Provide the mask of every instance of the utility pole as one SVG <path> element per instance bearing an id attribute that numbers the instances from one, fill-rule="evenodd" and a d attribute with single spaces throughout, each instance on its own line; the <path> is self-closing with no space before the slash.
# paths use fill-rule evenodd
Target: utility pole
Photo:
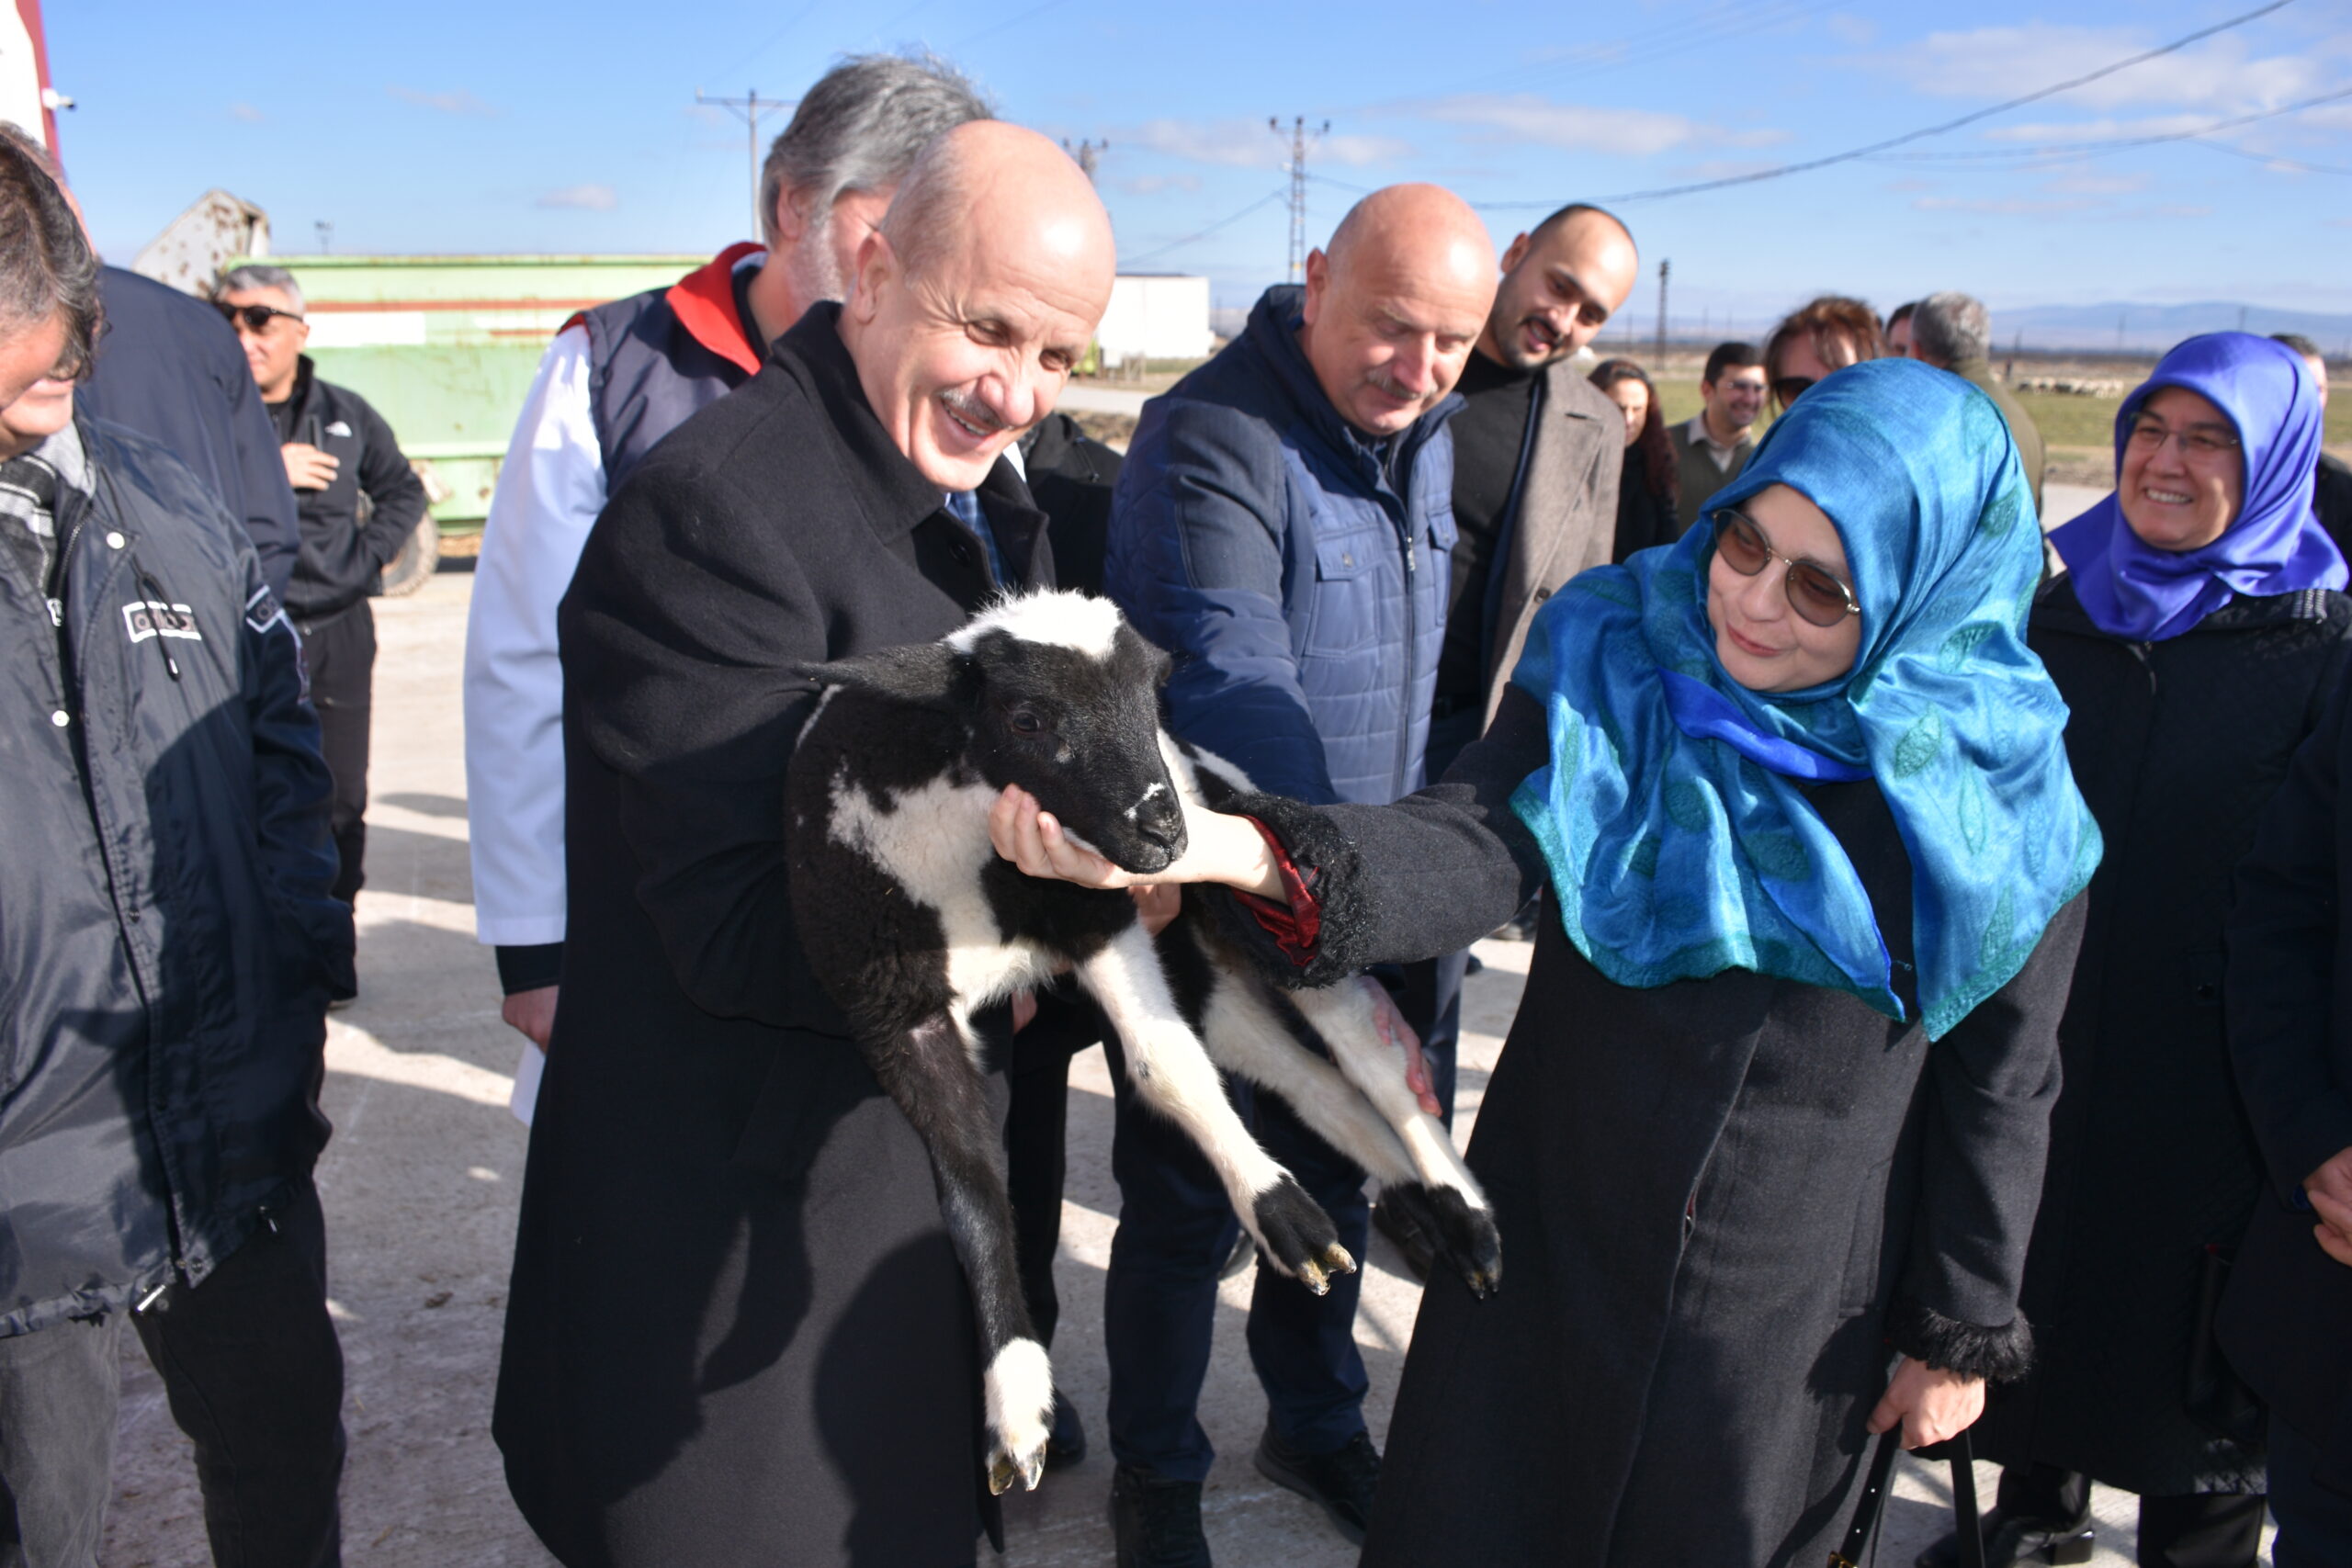
<path id="1" fill-rule="evenodd" d="M 1328 118 L 1309 133 L 1303 117 L 1295 117 L 1290 131 L 1290 156 L 1286 167 L 1290 178 L 1287 280 L 1295 284 L 1303 280 L 1306 255 L 1306 156 L 1308 144 L 1327 134 L 1330 127 Z M 1269 127 L 1277 135 L 1283 134 L 1279 117 L 1270 117 Z"/>
<path id="2" fill-rule="evenodd" d="M 747 158 L 754 234 L 766 233 L 766 215 L 761 211 L 760 190 L 760 121 L 763 115 L 789 111 L 797 101 L 763 99 L 754 87 L 743 98 L 708 97 L 699 86 L 695 91 L 695 103 L 726 108 L 743 120 L 747 128 Z"/>
<path id="3" fill-rule="evenodd" d="M 334 226 L 330 220 L 314 220 L 313 226 L 318 237 L 320 252 L 322 254 L 331 253 L 331 243 Z"/>
<path id="4" fill-rule="evenodd" d="M 1656 350 L 1656 370 L 1662 374 L 1667 350 L 1668 318 L 1668 286 L 1670 275 L 1670 259 L 1661 259 L 1658 271 L 1660 290 Z"/>
<path id="5" fill-rule="evenodd" d="M 1061 145 L 1072 157 L 1091 183 L 1095 181 L 1101 157 L 1110 148 L 1107 140 L 1100 141 L 1082 140 L 1073 146 L 1068 138 L 1063 138 Z"/>

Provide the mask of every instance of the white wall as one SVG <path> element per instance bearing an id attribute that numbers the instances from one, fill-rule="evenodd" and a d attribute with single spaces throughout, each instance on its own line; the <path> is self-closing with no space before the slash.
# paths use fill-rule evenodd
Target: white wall
<path id="1" fill-rule="evenodd" d="M 1097 334 L 1106 367 L 1115 366 L 1129 358 L 1193 359 L 1206 357 L 1212 351 L 1210 285 L 1206 277 L 1166 276 L 1121 276 L 1115 279 L 1112 297 Z"/>

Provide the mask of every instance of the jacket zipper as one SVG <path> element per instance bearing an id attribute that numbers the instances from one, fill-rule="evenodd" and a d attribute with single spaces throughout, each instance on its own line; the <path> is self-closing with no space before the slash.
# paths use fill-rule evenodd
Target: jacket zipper
<path id="1" fill-rule="evenodd" d="M 1411 519 L 1399 497 L 1397 524 L 1405 576 L 1405 626 L 1402 694 L 1396 764 L 1392 784 L 1391 799 L 1402 798 L 1409 774 L 1410 734 L 1413 717 L 1418 628 L 1418 555 Z"/>

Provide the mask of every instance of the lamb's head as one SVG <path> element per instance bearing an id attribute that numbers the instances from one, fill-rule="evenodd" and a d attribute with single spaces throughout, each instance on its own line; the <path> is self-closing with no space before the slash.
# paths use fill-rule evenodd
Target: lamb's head
<path id="1" fill-rule="evenodd" d="M 1182 853 L 1188 841 L 1182 807 L 1160 745 L 1159 694 L 1169 668 L 1168 657 L 1132 629 L 1107 601 L 1068 591 L 1023 594 L 1000 601 L 940 643 L 892 649 L 820 667 L 811 672 L 820 681 L 958 712 L 968 726 L 970 761 L 991 787 L 1018 784 L 1060 821 L 1066 831 L 1129 872 L 1147 874 L 1163 870 Z"/>

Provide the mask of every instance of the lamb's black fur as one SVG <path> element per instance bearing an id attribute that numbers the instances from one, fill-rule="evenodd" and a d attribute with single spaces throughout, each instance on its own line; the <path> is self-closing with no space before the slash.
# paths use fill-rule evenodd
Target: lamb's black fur
<path id="1" fill-rule="evenodd" d="M 1073 966 L 1120 1032 L 1136 1089 L 1203 1146 L 1272 1264 L 1321 1291 L 1329 1273 L 1354 1268 L 1328 1216 L 1251 1138 L 1230 1109 L 1210 1058 L 1291 1098 L 1325 1134 L 1411 1201 L 1476 1291 L 1499 1280 L 1499 1254 L 1486 1201 L 1447 1143 L 1436 1156 L 1385 1077 L 1365 1088 L 1370 1008 L 1351 987 L 1305 993 L 1284 1008 L 1196 911 L 1208 899 L 1188 889 L 1186 914 L 1151 942 L 1128 895 L 1023 876 L 988 845 L 987 809 L 1008 783 L 1026 788 L 1076 836 L 1132 873 L 1165 871 L 1187 847 L 1186 811 L 1242 799 L 1246 780 L 1161 731 L 1157 700 L 1168 660 L 1100 601 L 1050 593 L 1005 602 L 944 641 L 816 667 L 808 673 L 828 690 L 797 744 L 787 778 L 787 849 L 796 918 L 812 968 L 850 1018 L 877 1077 L 931 1150 L 944 1219 L 973 1290 L 987 1369 L 991 1484 L 1036 1483 L 1051 1390 L 1019 1290 L 1000 1144 L 986 1109 L 968 1019 L 975 1008 Z M 1351 1080 L 1294 1039 L 1320 1010 L 1322 1033 L 1357 1045 L 1331 1055 Z"/>

